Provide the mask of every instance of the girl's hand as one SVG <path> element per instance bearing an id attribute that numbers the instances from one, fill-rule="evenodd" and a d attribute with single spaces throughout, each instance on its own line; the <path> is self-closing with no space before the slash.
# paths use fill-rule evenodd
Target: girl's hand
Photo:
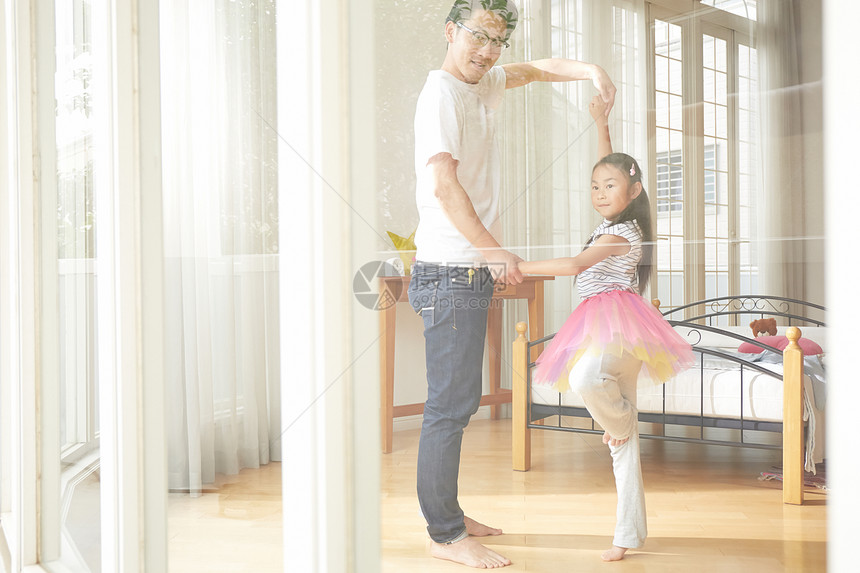
<path id="1" fill-rule="evenodd" d="M 606 119 L 607 113 L 607 104 L 600 95 L 595 95 L 592 99 L 589 105 L 589 110 L 592 117 L 596 122 L 602 119 L 600 118 Z"/>
<path id="2" fill-rule="evenodd" d="M 495 281 L 506 284 L 515 285 L 520 284 L 523 280 L 523 274 L 518 265 L 524 262 L 522 258 L 510 252 L 503 249 L 492 249 L 483 252 L 486 259 L 492 276 Z"/>

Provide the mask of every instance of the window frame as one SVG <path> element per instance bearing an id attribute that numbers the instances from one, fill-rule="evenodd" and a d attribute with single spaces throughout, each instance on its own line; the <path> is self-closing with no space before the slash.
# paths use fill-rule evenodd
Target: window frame
<path id="1" fill-rule="evenodd" d="M 647 75 L 649 163 L 652 167 L 648 183 L 654 194 L 652 217 L 655 222 L 655 243 L 658 217 L 658 176 L 656 167 L 658 162 L 656 113 L 655 20 L 661 20 L 681 27 L 682 61 L 682 128 L 683 140 L 682 159 L 684 263 L 683 268 L 683 298 L 685 303 L 706 299 L 707 291 L 705 196 L 705 158 L 703 40 L 705 35 L 726 40 L 727 112 L 728 258 L 728 294 L 746 294 L 739 292 L 741 281 L 740 252 L 739 160 L 738 61 L 739 45 L 744 44 L 755 50 L 754 33 L 755 23 L 730 13 L 694 2 L 671 1 L 648 4 Z M 657 248 L 652 273 L 652 296 L 658 299 L 665 294 L 659 290 Z M 663 304 L 667 308 L 675 305 Z"/>
<path id="2" fill-rule="evenodd" d="M 100 413 L 111 412 L 109 423 L 102 415 L 101 485 L 100 500 L 102 569 L 107 570 L 166 570 L 166 444 L 163 420 L 164 392 L 160 293 L 163 259 L 161 224 L 158 2 L 137 4 L 131 0 L 97 2 L 100 26 L 92 26 L 103 43 L 98 64 L 111 71 L 111 79 L 100 86 L 106 99 L 102 116 L 110 119 L 100 126 L 106 167 L 112 171 L 102 191 L 114 208 L 101 234 L 115 256 L 109 269 L 99 265 L 99 284 L 114 292 L 111 299 L 99 300 L 99 323 L 114 325 L 115 336 L 104 354 L 110 354 L 112 363 L 99 362 L 99 367 L 114 366 L 104 379 L 112 382 L 100 387 Z M 0 217 L 8 224 L 0 226 L 0 342 L 0 484 L 3 518 L 0 528 L 0 570 L 61 572 L 77 570 L 76 563 L 61 559 L 61 492 L 68 483 L 61 470 L 57 350 L 58 322 L 55 100 L 54 93 L 55 44 L 53 3 L 0 2 L 0 96 L 5 114 L 0 122 L 0 163 L 9 193 L 0 194 Z"/>
<path id="3" fill-rule="evenodd" d="M 0 419 L 2 425 L 0 451 L 0 502 L 3 518 L 0 524 L 0 556 L 4 570 L 18 571 L 37 562 L 38 542 L 38 516 L 36 510 L 38 495 L 37 403 L 36 378 L 38 371 L 37 360 L 36 295 L 37 255 L 34 202 L 33 113 L 37 104 L 31 99 L 34 46 L 31 40 L 32 13 L 19 3 L 0 2 L 0 27 L 4 31 L 0 40 L 0 88 L 3 92 L 3 118 L 0 123 L 4 140 L 0 145 L 8 193 L 0 193 L 0 215 L 6 224 L 0 226 L 0 286 L 5 287 L 0 300 Z"/>

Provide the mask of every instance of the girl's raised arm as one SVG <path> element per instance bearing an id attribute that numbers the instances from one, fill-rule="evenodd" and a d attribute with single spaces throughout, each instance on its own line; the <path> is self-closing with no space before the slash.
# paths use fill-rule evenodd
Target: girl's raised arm
<path id="1" fill-rule="evenodd" d="M 606 104 L 600 96 L 595 96 L 590 103 L 589 107 L 590 115 L 594 118 L 598 131 L 598 160 L 612 153 L 612 148 L 609 131 L 608 122 L 608 118 L 606 112 Z"/>
<path id="2" fill-rule="evenodd" d="M 558 276 L 570 276 L 579 274 L 588 268 L 613 255 L 624 255 L 630 250 L 630 243 L 622 237 L 617 235 L 606 234 L 599 237 L 587 248 L 575 257 L 566 257 L 544 260 L 519 262 L 518 269 L 525 274 L 538 274 Z"/>

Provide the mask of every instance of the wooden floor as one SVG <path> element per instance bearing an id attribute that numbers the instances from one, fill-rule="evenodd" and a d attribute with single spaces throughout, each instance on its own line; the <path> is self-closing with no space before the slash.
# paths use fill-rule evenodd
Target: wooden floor
<path id="1" fill-rule="evenodd" d="M 474 420 L 465 432 L 460 479 L 460 501 L 468 515 L 507 532 L 486 543 L 514 561 L 505 571 L 551 572 L 570 571 L 737 573 L 741 572 L 826 571 L 826 492 L 807 487 L 807 503 L 801 507 L 782 505 L 780 483 L 758 481 L 759 474 L 780 464 L 779 451 L 696 445 L 642 440 L 642 456 L 648 512 L 649 538 L 642 549 L 630 552 L 623 562 L 604 564 L 598 555 L 611 544 L 616 500 L 608 453 L 599 436 L 540 430 L 532 431 L 532 470 L 524 473 L 510 470 L 510 421 Z M 281 464 L 273 463 L 258 470 L 244 470 L 237 476 L 222 479 L 200 498 L 171 493 L 169 501 L 169 560 L 171 572 L 279 572 L 283 570 Z M 427 536 L 415 494 L 415 468 L 419 430 L 405 430 L 394 433 L 394 452 L 381 456 L 382 472 L 382 570 L 389 573 L 467 571 L 465 567 L 431 558 L 427 552 Z"/>
<path id="2" fill-rule="evenodd" d="M 807 487 L 804 507 L 782 505 L 780 483 L 758 481 L 759 474 L 781 463 L 780 451 L 686 444 L 642 440 L 642 458 L 648 515 L 649 537 L 642 549 L 631 551 L 621 563 L 603 563 L 598 556 L 611 545 L 616 500 L 608 451 L 597 435 L 540 430 L 532 430 L 532 470 L 524 473 L 510 470 L 510 421 L 477 420 L 466 429 L 460 476 L 460 503 L 469 516 L 506 531 L 486 544 L 514 561 L 505 571 L 553 572 L 566 571 L 741 572 L 826 571 L 826 491 Z M 463 571 L 469 568 L 431 558 L 427 552 L 427 538 L 415 495 L 415 467 L 419 431 L 395 432 L 393 453 L 382 456 L 382 511 L 383 571 L 394 573 Z"/>
<path id="3" fill-rule="evenodd" d="M 171 493 L 169 497 L 168 540 L 169 571 L 177 573 L 234 573 L 238 572 L 279 573 L 283 571 L 283 548 L 281 464 L 273 462 L 258 469 L 244 469 L 236 476 L 218 476 L 218 481 L 199 497 L 191 497 L 186 494 Z"/>

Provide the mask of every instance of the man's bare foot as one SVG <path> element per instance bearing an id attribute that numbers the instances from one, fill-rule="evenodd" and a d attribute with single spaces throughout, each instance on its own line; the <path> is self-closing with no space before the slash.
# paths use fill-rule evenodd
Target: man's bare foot
<path id="1" fill-rule="evenodd" d="M 615 561 L 619 561 L 623 559 L 625 554 L 628 549 L 626 548 L 615 546 L 613 544 L 613 547 L 602 554 L 601 557 L 603 560 L 608 562 Z"/>
<path id="2" fill-rule="evenodd" d="M 467 533 L 471 536 L 481 537 L 486 536 L 493 536 L 500 535 L 503 533 L 501 529 L 489 527 L 474 520 L 464 515 L 464 521 Z"/>
<path id="3" fill-rule="evenodd" d="M 441 544 L 431 541 L 431 555 L 436 558 L 448 560 L 476 568 L 484 569 L 504 567 L 511 564 L 510 560 L 480 544 L 477 540 L 471 537 L 466 537 L 460 541 L 450 544 Z"/>
<path id="4" fill-rule="evenodd" d="M 602 439 L 603 443 L 614 447 L 619 446 L 625 443 L 629 440 L 630 437 L 619 440 L 611 437 L 608 432 L 604 432 Z"/>

